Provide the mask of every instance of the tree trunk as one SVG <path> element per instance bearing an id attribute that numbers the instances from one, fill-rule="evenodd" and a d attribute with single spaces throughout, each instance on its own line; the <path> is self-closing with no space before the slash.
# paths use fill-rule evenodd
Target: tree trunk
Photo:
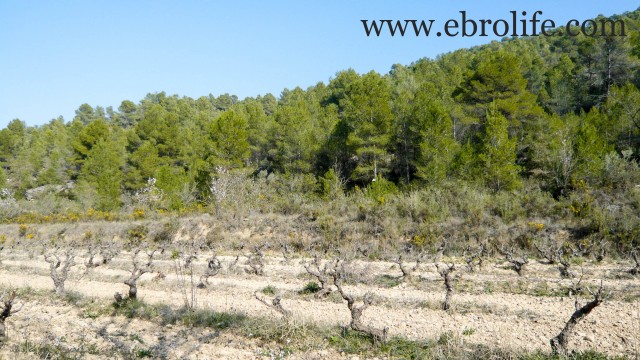
<path id="1" fill-rule="evenodd" d="M 61 296 L 65 294 L 64 281 L 62 281 L 56 277 L 53 279 L 56 295 Z"/>
<path id="2" fill-rule="evenodd" d="M 128 298 L 133 299 L 137 299 L 137 285 L 135 281 L 126 281 L 125 284 L 129 286 Z"/>
<path id="3" fill-rule="evenodd" d="M 557 336 L 550 340 L 551 347 L 554 354 L 566 355 L 568 348 L 568 343 L 569 339 L 572 334 L 574 327 L 596 307 L 602 303 L 602 301 L 598 296 L 595 299 L 579 309 L 576 310 L 572 315 L 561 332 Z"/>

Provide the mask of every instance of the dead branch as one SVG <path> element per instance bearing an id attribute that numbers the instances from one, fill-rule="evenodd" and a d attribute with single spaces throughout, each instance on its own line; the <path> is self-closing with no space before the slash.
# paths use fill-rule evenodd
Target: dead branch
<path id="1" fill-rule="evenodd" d="M 350 326 L 353 330 L 367 334 L 372 337 L 374 341 L 379 341 L 385 343 L 387 339 L 388 329 L 386 327 L 382 330 L 368 326 L 362 323 L 361 317 L 364 311 L 372 302 L 372 296 L 370 292 L 366 293 L 363 299 L 363 305 L 359 307 L 355 305 L 355 299 L 349 294 L 345 293 L 342 287 L 342 283 L 344 276 L 344 267 L 342 261 L 337 261 L 332 274 L 334 284 L 342 297 L 346 301 L 351 314 L 351 319 Z"/>
<path id="2" fill-rule="evenodd" d="M 609 298 L 610 293 L 606 294 L 603 293 L 603 285 L 602 281 L 599 288 L 595 293 L 588 289 L 593 298 L 593 300 L 583 306 L 580 306 L 578 296 L 576 296 L 575 306 L 575 310 L 563 329 L 558 335 L 550 340 L 550 345 L 554 354 L 566 355 L 568 351 L 568 343 L 571 336 L 576 325 L 587 316 L 590 312 Z"/>
<path id="3" fill-rule="evenodd" d="M 270 302 L 263 298 L 259 296 L 257 290 L 254 294 L 254 297 L 262 303 L 268 307 L 276 311 L 281 314 L 284 318 L 288 318 L 291 316 L 291 312 L 288 310 L 284 309 L 284 308 L 281 303 L 281 295 L 277 294 Z"/>

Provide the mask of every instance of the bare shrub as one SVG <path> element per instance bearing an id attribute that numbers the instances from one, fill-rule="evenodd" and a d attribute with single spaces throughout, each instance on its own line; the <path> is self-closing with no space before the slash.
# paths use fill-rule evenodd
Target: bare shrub
<path id="1" fill-rule="evenodd" d="M 573 278 L 577 275 L 571 270 L 571 259 L 577 255 L 577 251 L 571 246 L 566 243 L 563 247 L 552 241 L 548 241 L 543 243 L 535 243 L 533 244 L 539 255 L 545 259 L 548 264 L 557 264 L 561 278 Z"/>
<path id="2" fill-rule="evenodd" d="M 141 255 L 142 250 L 143 249 L 139 248 L 132 251 L 131 261 L 132 265 L 129 278 L 124 281 L 124 284 L 129 287 L 128 296 L 129 299 L 137 299 L 137 282 L 140 277 L 146 273 L 151 272 L 152 268 L 152 265 L 156 251 L 155 249 L 151 251 L 146 251 Z M 144 259 L 146 256 L 146 260 Z"/>
<path id="3" fill-rule="evenodd" d="M 101 232 L 96 235 L 94 240 L 94 235 L 90 232 L 86 232 L 83 238 L 83 242 L 87 250 L 86 253 L 86 259 L 84 263 L 85 267 L 85 274 L 89 274 L 93 269 L 109 263 L 113 258 L 119 254 L 120 250 L 117 242 L 110 240 L 108 241 L 102 240 L 102 236 Z"/>
<path id="4" fill-rule="evenodd" d="M 497 244 L 494 244 L 496 249 L 500 254 L 504 256 L 507 261 L 511 264 L 511 268 L 520 276 L 524 274 L 525 267 L 529 262 L 525 254 L 519 256 L 515 254 L 515 250 L 513 247 L 507 248 L 503 245 L 498 246 Z"/>
<path id="5" fill-rule="evenodd" d="M 13 315 L 21 310 L 24 304 L 20 304 L 20 305 L 16 310 L 15 305 L 16 297 L 16 293 L 14 290 L 8 297 L 5 291 L 0 297 L 0 302 L 2 306 L 2 311 L 0 311 L 0 346 L 7 337 L 6 327 L 5 323 L 6 319 Z"/>
<path id="6" fill-rule="evenodd" d="M 197 286 L 195 281 L 194 262 L 197 258 L 193 244 L 185 245 L 181 251 L 175 252 L 172 257 L 174 261 L 174 268 L 183 299 L 185 308 L 189 310 L 194 310 L 197 305 Z"/>
<path id="7" fill-rule="evenodd" d="M 454 281 L 458 279 L 452 274 L 457 270 L 454 264 L 450 264 L 444 264 L 446 265 L 436 264 L 437 271 L 443 279 L 446 291 L 445 298 L 442 307 L 443 310 L 449 310 L 451 307 L 451 300 L 453 296 L 454 290 Z"/>
<path id="8" fill-rule="evenodd" d="M 343 299 L 347 301 L 347 305 L 351 314 L 350 328 L 356 331 L 364 333 L 372 337 L 374 341 L 379 341 L 385 343 L 387 339 L 388 331 L 386 327 L 382 330 L 363 324 L 361 319 L 363 312 L 372 304 L 372 294 L 368 291 L 363 298 L 363 305 L 359 306 L 355 306 L 355 301 L 352 295 L 348 294 L 343 290 L 344 268 L 342 261 L 337 261 L 335 266 L 332 272 L 333 282 Z"/>
<path id="9" fill-rule="evenodd" d="M 253 252 L 247 255 L 247 261 L 246 265 L 249 267 L 244 269 L 248 273 L 257 275 L 262 276 L 264 273 L 264 258 L 265 256 L 263 250 L 265 248 L 269 245 L 267 244 L 261 244 L 253 247 Z"/>
<path id="10" fill-rule="evenodd" d="M 315 294 L 315 298 L 320 298 L 324 297 L 328 295 L 332 292 L 330 285 L 330 276 L 331 270 L 333 265 L 329 262 L 325 262 L 324 266 L 321 267 L 321 261 L 319 255 L 315 253 L 313 260 L 309 263 L 303 265 L 305 269 L 308 273 L 316 278 L 320 284 L 320 288 Z"/>
<path id="11" fill-rule="evenodd" d="M 594 309 L 610 297 L 610 293 L 606 294 L 603 293 L 602 281 L 599 288 L 595 293 L 588 288 L 587 289 L 593 298 L 590 302 L 582 306 L 580 305 L 579 296 L 576 294 L 575 305 L 575 310 L 561 332 L 556 336 L 550 340 L 550 345 L 553 353 L 556 354 L 566 355 L 568 352 L 568 343 L 571 336 L 576 325 L 581 321 Z"/>
<path id="12" fill-rule="evenodd" d="M 413 266 L 405 265 L 402 255 L 395 259 L 394 261 L 398 266 L 402 274 L 400 277 L 401 280 L 411 282 L 415 280 L 414 273 L 419 270 L 422 263 L 425 258 L 426 254 L 425 252 L 421 252 L 415 256 L 413 260 L 415 263 Z"/>
<path id="13" fill-rule="evenodd" d="M 545 260 L 547 264 L 552 265 L 557 263 L 558 258 L 563 255 L 563 251 L 561 246 L 552 241 L 547 241 L 543 242 L 541 241 L 537 241 L 533 243 L 533 245 L 537 252 L 539 256 Z"/>
<path id="14" fill-rule="evenodd" d="M 280 294 L 276 294 L 274 298 L 269 301 L 259 296 L 257 290 L 254 294 L 254 297 L 259 301 L 268 307 L 276 311 L 281 314 L 285 318 L 290 318 L 291 312 L 283 307 L 281 303 L 282 298 Z"/>
<path id="15" fill-rule="evenodd" d="M 571 256 L 573 255 L 566 255 L 558 258 L 557 260 L 559 273 L 562 278 L 573 278 L 577 275 L 571 270 Z"/>
<path id="16" fill-rule="evenodd" d="M 200 277 L 200 282 L 198 285 L 199 288 L 204 288 L 209 285 L 208 278 L 215 276 L 222 270 L 222 265 L 220 261 L 214 253 L 207 261 L 207 267 L 204 272 Z"/>
<path id="17" fill-rule="evenodd" d="M 68 277 L 69 271 L 72 267 L 76 265 L 75 260 L 75 249 L 70 246 L 62 249 L 56 248 L 44 254 L 44 259 L 50 266 L 50 276 L 53 281 L 55 289 L 57 295 L 64 295 L 65 291 L 65 283 Z"/>
<path id="18" fill-rule="evenodd" d="M 476 268 L 481 269 L 483 265 L 484 261 L 484 257 L 486 256 L 488 251 L 487 247 L 485 243 L 481 243 L 475 248 L 471 247 L 471 245 L 468 245 L 463 252 L 463 257 L 467 265 L 468 270 L 471 272 L 475 272 Z"/>

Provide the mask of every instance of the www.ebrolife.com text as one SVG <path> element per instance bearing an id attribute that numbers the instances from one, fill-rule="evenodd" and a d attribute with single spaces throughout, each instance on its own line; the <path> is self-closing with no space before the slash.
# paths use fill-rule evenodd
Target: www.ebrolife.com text
<path id="1" fill-rule="evenodd" d="M 459 11 L 460 15 L 458 18 L 452 18 L 439 25 L 437 20 L 361 20 L 366 36 L 379 36 L 387 34 L 391 36 L 413 36 L 417 37 L 442 36 L 450 37 L 497 36 L 501 37 L 508 36 L 516 37 L 539 36 L 577 36 L 582 35 L 590 37 L 603 36 L 626 36 L 625 23 L 622 19 L 614 20 L 605 18 L 580 21 L 576 19 L 572 19 L 558 26 L 554 20 L 543 18 L 543 11 L 536 11 L 530 14 L 525 11 L 520 12 L 514 11 L 509 12 L 510 16 L 500 19 L 475 19 L 469 16 L 466 11 Z"/>

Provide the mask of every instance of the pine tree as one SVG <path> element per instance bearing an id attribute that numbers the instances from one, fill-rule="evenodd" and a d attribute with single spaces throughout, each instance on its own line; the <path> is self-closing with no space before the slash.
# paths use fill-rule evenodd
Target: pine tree
<path id="1" fill-rule="evenodd" d="M 508 122 L 506 118 L 493 107 L 487 114 L 483 131 L 480 135 L 480 139 L 477 155 L 477 173 L 484 181 L 485 185 L 495 190 L 511 190 L 517 188 L 522 184 L 518 173 L 519 168 L 516 164 L 516 143 L 514 139 L 509 139 L 508 130 Z"/>

